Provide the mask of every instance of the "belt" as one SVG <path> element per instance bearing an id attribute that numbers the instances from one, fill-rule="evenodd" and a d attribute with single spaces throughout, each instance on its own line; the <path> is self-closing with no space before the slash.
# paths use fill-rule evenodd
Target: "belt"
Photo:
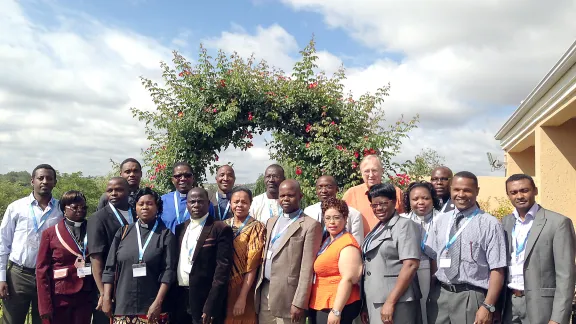
<path id="1" fill-rule="evenodd" d="M 464 291 L 468 291 L 472 290 L 481 292 L 486 293 L 487 291 L 486 289 L 465 283 L 461 284 L 448 284 L 441 282 L 440 283 L 441 287 L 448 291 L 452 292 L 457 293 Z"/>
<path id="2" fill-rule="evenodd" d="M 522 290 L 511 289 L 512 295 L 513 295 L 517 297 L 524 297 L 525 295 L 524 291 Z"/>
<path id="3" fill-rule="evenodd" d="M 35 275 L 36 269 L 34 268 L 30 268 L 19 265 L 9 260 L 8 265 L 11 268 L 13 268 L 23 273 L 27 273 L 30 274 Z"/>

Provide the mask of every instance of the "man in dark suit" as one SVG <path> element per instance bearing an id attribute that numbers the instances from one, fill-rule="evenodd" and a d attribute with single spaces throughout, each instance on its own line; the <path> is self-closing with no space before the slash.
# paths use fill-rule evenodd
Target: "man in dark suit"
<path id="1" fill-rule="evenodd" d="M 174 319 L 176 323 L 222 323 L 225 318 L 226 300 L 229 278 L 233 261 L 233 230 L 222 221 L 218 221 L 209 215 L 209 204 L 208 194 L 205 189 L 196 187 L 190 190 L 187 197 L 187 208 L 190 215 L 190 219 L 176 227 L 176 234 L 179 244 L 179 258 L 177 272 L 178 286 L 173 289 L 172 297 L 175 301 Z"/>
<path id="2" fill-rule="evenodd" d="M 223 165 L 218 168 L 215 179 L 216 180 L 217 188 L 214 192 L 209 192 L 209 198 L 214 207 L 215 216 L 217 220 L 225 220 L 233 217 L 232 211 L 230 208 L 230 200 L 231 192 L 234 187 L 236 177 L 234 170 L 230 165 Z"/>
<path id="3" fill-rule="evenodd" d="M 110 179 L 107 185 L 106 192 L 108 204 L 88 218 L 87 232 L 88 238 L 88 247 L 94 280 L 99 290 L 98 301 L 93 312 L 93 324 L 109 324 L 110 320 L 101 310 L 103 299 L 99 296 L 103 296 L 104 288 L 102 281 L 102 275 L 110 246 L 115 235 L 119 228 L 130 223 L 134 222 L 134 218 L 129 208 L 129 199 L 130 189 L 128 181 L 124 178 L 120 177 L 115 177 Z"/>
<path id="4" fill-rule="evenodd" d="M 502 220 L 507 240 L 508 262 L 509 266 L 506 284 L 507 288 L 504 316 L 504 323 L 532 323 L 567 324 L 570 320 L 570 315 L 575 285 L 575 235 L 572 221 L 567 217 L 541 207 L 534 201 L 538 191 L 532 178 L 524 174 L 514 174 L 507 179 L 506 186 L 507 195 L 515 208 L 512 214 L 507 216 Z"/>

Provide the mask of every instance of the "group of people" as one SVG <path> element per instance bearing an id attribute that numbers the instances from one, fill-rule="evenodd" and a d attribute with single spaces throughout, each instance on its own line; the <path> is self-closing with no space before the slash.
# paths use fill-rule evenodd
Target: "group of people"
<path id="1" fill-rule="evenodd" d="M 175 190 L 162 196 L 150 188 L 140 188 L 141 164 L 133 158 L 122 162 L 120 176 L 111 178 L 94 214 L 87 217 L 86 197 L 79 191 L 68 191 L 58 200 L 51 196 L 57 182 L 55 169 L 45 163 L 32 170 L 32 194 L 9 204 L 0 227 L 0 297 L 3 301 L 2 321 L 6 324 L 23 324 L 31 306 L 33 323 L 176 323 L 213 324 L 332 323 L 481 323 L 569 323 L 575 284 L 575 234 L 571 219 L 536 204 L 537 187 L 530 175 L 512 174 L 506 181 L 506 192 L 515 209 L 501 221 L 481 209 L 476 200 L 480 189 L 475 174 L 465 171 L 454 174 L 447 166 L 433 169 L 430 180 L 411 183 L 405 192 L 389 183 L 382 183 L 384 170 L 378 156 L 368 155 L 360 164 L 363 184 L 348 189 L 340 200 L 336 179 L 326 174 L 317 179 L 316 192 L 319 202 L 301 209 L 302 192 L 298 180 L 286 179 L 282 167 L 273 163 L 264 172 L 266 192 L 254 197 L 249 189 L 236 185 L 233 167 L 223 165 L 216 172 L 217 191 L 211 192 L 196 186 L 192 169 L 185 161 L 174 165 L 172 180 Z"/>

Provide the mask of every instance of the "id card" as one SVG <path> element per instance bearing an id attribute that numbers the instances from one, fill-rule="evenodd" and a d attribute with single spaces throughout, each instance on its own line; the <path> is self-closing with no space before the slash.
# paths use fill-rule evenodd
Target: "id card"
<path id="1" fill-rule="evenodd" d="M 186 274 L 190 274 L 193 266 L 193 261 L 189 262 L 191 263 L 187 263 L 183 264 L 183 270 Z"/>
<path id="2" fill-rule="evenodd" d="M 439 261 L 439 268 L 450 268 L 451 264 L 451 259 L 447 257 L 441 257 Z"/>
<path id="3" fill-rule="evenodd" d="M 273 251 L 269 250 L 267 253 L 267 259 L 270 259 L 268 260 L 272 259 L 273 253 Z"/>
<path id="4" fill-rule="evenodd" d="M 511 265 L 513 266 L 509 266 L 509 269 L 510 273 L 512 276 L 523 275 L 523 266 L 521 265 Z"/>
<path id="5" fill-rule="evenodd" d="M 138 277 L 145 277 L 146 275 L 146 264 L 144 263 L 140 263 L 138 264 L 133 264 L 132 267 L 133 273 L 133 277 L 137 278 Z"/>
<path id="6" fill-rule="evenodd" d="M 85 266 L 77 269 L 77 271 L 78 277 L 82 278 L 83 277 L 92 275 L 92 272 L 90 264 L 85 264 Z"/>

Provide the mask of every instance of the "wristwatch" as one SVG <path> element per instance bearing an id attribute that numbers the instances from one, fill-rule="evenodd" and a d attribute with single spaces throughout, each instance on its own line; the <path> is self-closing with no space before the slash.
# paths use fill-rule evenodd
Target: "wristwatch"
<path id="1" fill-rule="evenodd" d="M 482 305 L 484 307 L 491 313 L 494 313 L 496 309 L 494 305 L 486 304 L 488 303 L 483 302 Z"/>
<path id="2" fill-rule="evenodd" d="M 333 309 L 331 311 L 335 316 L 339 317 L 341 316 L 341 312 L 337 310 Z"/>

